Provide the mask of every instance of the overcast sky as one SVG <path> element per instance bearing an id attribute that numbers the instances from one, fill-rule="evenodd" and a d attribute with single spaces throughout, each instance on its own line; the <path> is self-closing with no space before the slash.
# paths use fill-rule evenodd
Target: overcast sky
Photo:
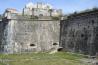
<path id="1" fill-rule="evenodd" d="M 62 9 L 65 14 L 74 12 L 75 11 L 79 11 L 87 9 L 90 9 L 94 7 L 98 7 L 98 0 L 4 0 L 0 0 L 0 14 L 2 14 L 5 10 L 7 8 L 14 8 L 18 10 L 19 11 L 20 11 L 24 8 L 25 4 L 29 3 L 31 1 L 34 3 L 39 2 L 49 3 L 49 4 L 53 5 L 54 8 Z"/>

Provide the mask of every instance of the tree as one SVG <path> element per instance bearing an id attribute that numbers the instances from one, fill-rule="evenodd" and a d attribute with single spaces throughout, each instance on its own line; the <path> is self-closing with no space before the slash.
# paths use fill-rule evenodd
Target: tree
<path id="1" fill-rule="evenodd" d="M 49 9 L 50 16 L 52 16 L 53 9 Z"/>

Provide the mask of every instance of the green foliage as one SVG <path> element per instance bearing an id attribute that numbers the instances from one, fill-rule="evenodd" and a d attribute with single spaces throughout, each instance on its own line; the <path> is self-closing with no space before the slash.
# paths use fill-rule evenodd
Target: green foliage
<path id="1" fill-rule="evenodd" d="M 60 17 L 52 17 L 53 20 L 60 20 Z"/>
<path id="2" fill-rule="evenodd" d="M 31 19 L 38 19 L 38 16 L 31 16 Z"/>

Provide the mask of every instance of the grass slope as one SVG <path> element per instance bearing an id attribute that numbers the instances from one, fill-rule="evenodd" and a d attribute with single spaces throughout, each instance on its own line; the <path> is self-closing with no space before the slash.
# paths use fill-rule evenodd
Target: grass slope
<path id="1" fill-rule="evenodd" d="M 8 65 L 6 64 L 13 65 L 86 65 L 84 64 L 78 60 L 83 58 L 83 56 L 81 55 L 75 54 L 63 52 L 58 52 L 54 54 L 42 53 L 31 53 L 17 54 L 13 54 L 5 55 L 1 54 L 0 57 L 0 59 L 3 59 L 4 61 L 0 63 L 0 65 Z"/>

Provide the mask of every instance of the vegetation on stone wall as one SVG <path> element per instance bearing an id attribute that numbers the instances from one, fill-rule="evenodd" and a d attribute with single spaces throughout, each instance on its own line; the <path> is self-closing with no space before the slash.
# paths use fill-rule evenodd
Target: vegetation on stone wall
<path id="1" fill-rule="evenodd" d="M 31 16 L 31 19 L 38 19 L 38 16 Z"/>
<path id="2" fill-rule="evenodd" d="M 59 15 L 58 17 L 54 16 L 56 17 L 52 17 L 52 20 L 60 20 L 60 19 Z"/>

